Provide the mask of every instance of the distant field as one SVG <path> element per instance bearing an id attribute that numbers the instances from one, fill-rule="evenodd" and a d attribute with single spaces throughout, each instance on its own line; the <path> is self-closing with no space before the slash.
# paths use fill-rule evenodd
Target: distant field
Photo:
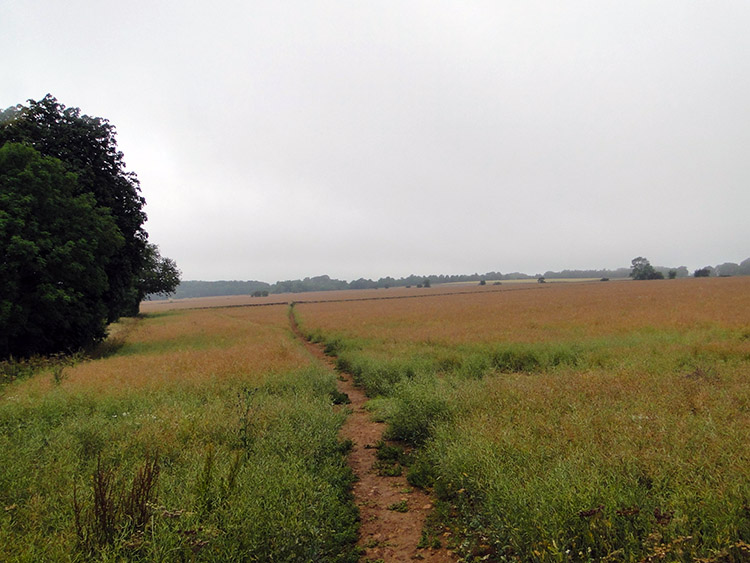
<path id="1" fill-rule="evenodd" d="M 420 448 L 409 477 L 416 484 L 432 487 L 440 498 L 439 521 L 450 527 L 458 547 L 469 557 L 531 561 L 605 560 L 609 561 L 680 560 L 744 561 L 750 557 L 750 367 L 750 277 L 639 282 L 533 285 L 524 291 L 503 286 L 501 292 L 430 296 L 423 299 L 301 304 L 295 310 L 304 330 L 337 354 L 340 367 L 350 370 L 371 394 L 374 411 L 390 423 L 390 436 Z"/>
<path id="2" fill-rule="evenodd" d="M 443 295 L 447 293 L 472 293 L 479 292 L 494 293 L 500 291 L 518 289 L 518 285 L 526 285 L 530 283 L 541 285 L 535 280 L 503 280 L 500 285 L 493 285 L 494 282 L 488 282 L 484 287 L 475 282 L 450 283 L 435 285 L 429 288 L 405 287 L 396 287 L 385 289 L 348 290 L 275 294 L 264 297 L 253 297 L 245 295 L 176 299 L 157 301 L 144 301 L 141 305 L 141 313 L 149 313 L 177 309 L 222 307 L 235 307 L 249 305 L 261 305 L 284 304 L 292 302 L 329 301 L 385 299 L 431 295 Z M 588 279 L 550 280 L 549 283 L 566 282 L 592 282 Z"/>
<path id="3" fill-rule="evenodd" d="M 50 369 L 0 387 L 0 448 L 3 468 L 0 472 L 0 561 L 71 561 L 94 560 L 193 561 L 286 560 L 355 561 L 356 510 L 347 495 L 352 477 L 337 434 L 344 417 L 331 407 L 336 377 L 317 366 L 288 330 L 287 306 L 166 312 L 114 325 L 113 336 L 100 351 L 108 357 Z"/>
<path id="4" fill-rule="evenodd" d="M 639 330 L 666 329 L 689 331 L 705 329 L 707 325 L 737 328 L 748 327 L 750 306 L 750 277 L 672 280 L 659 283 L 622 282 L 548 285 L 544 284 L 502 286 L 492 291 L 485 286 L 475 288 L 462 294 L 443 297 L 436 291 L 423 299 L 408 299 L 385 302 L 371 301 L 309 304 L 303 310 L 311 311 L 310 328 L 332 334 L 339 332 L 380 342 L 453 344 L 481 342 L 540 342 L 599 337 L 611 334 L 632 333 Z"/>
<path id="5" fill-rule="evenodd" d="M 486 285 L 503 284 L 535 284 L 540 282 L 535 278 L 530 278 L 528 279 L 522 279 L 500 280 L 486 279 L 485 281 Z M 595 278 L 546 278 L 545 283 L 569 283 L 586 282 L 601 281 L 601 278 L 597 277 Z M 470 282 L 451 282 L 442 285 L 452 286 L 473 285 L 479 285 L 475 280 Z M 609 281 L 629 281 L 628 278 L 613 278 Z"/>

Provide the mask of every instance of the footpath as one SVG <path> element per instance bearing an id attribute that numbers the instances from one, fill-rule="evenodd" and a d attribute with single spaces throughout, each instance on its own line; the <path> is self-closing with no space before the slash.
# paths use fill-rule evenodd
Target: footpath
<path id="1" fill-rule="evenodd" d="M 359 546 L 364 550 L 363 561 L 404 562 L 422 561 L 437 563 L 454 563 L 458 558 L 444 547 L 432 548 L 421 544 L 425 519 L 433 507 L 432 499 L 423 491 L 409 485 L 404 475 L 388 476 L 380 474 L 375 467 L 377 459 L 375 446 L 383 439 L 385 424 L 373 421 L 370 412 L 363 407 L 368 400 L 363 390 L 355 386 L 351 374 L 336 370 L 334 359 L 325 354 L 322 346 L 308 341 L 297 326 L 293 311 L 290 311 L 290 322 L 292 330 L 311 353 L 330 369 L 336 371 L 338 378 L 338 391 L 349 396 L 351 413 L 347 418 L 341 430 L 341 438 L 352 440 L 353 448 L 347 460 L 357 478 L 353 488 L 353 495 L 360 514 Z"/>

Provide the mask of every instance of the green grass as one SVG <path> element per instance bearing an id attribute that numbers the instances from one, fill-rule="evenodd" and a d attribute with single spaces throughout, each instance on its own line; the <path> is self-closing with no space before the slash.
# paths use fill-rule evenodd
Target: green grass
<path id="1" fill-rule="evenodd" d="M 443 342 L 348 341 L 344 334 L 334 335 L 339 367 L 351 371 L 370 396 L 375 416 L 388 422 L 387 437 L 419 448 L 407 474 L 410 484 L 434 489 L 438 502 L 435 517 L 453 531 L 454 546 L 467 560 L 550 561 L 750 561 L 750 391 L 750 362 L 746 329 L 727 329 L 709 324 L 682 330 L 648 327 L 598 338 L 532 343 L 494 343 L 454 345 Z"/>
<path id="2" fill-rule="evenodd" d="M 0 448 L 3 468 L 0 472 L 0 561 L 356 561 L 356 509 L 349 494 L 354 477 L 344 458 L 351 445 L 340 441 L 337 435 L 345 415 L 332 408 L 337 395 L 334 373 L 312 365 L 301 369 L 197 385 L 125 390 L 110 394 L 95 393 L 84 386 L 52 386 L 43 393 L 26 393 L 18 381 L 4 385 L 0 395 Z M 32 377 L 51 377 L 46 372 Z"/>

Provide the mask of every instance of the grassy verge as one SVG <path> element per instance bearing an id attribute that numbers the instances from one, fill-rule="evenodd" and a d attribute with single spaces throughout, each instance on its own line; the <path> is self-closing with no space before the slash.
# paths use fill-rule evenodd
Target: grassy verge
<path id="1" fill-rule="evenodd" d="M 3 469 L 0 473 L 0 560 L 7 561 L 141 560 L 146 561 L 288 561 L 295 560 L 356 561 L 356 511 L 349 492 L 353 476 L 345 461 L 346 448 L 337 438 L 344 416 L 333 409 L 334 375 L 311 364 L 286 332 L 284 310 L 280 307 L 273 317 L 270 312 L 234 311 L 224 319 L 225 312 L 189 312 L 143 320 L 111 357 L 73 366 L 57 384 L 48 371 L 4 386 L 0 393 L 0 449 L 3 453 Z M 228 334 L 232 337 L 217 344 L 211 338 Z M 160 354 L 153 349 L 163 342 Z"/>

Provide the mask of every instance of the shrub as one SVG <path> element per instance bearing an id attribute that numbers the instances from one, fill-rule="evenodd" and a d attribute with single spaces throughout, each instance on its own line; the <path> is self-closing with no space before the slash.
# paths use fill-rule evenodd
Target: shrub
<path id="1" fill-rule="evenodd" d="M 387 420 L 389 424 L 386 434 L 388 439 L 401 440 L 409 444 L 417 446 L 425 442 L 431 434 L 433 426 L 436 422 L 450 419 L 452 414 L 449 399 L 450 387 L 444 380 L 426 375 L 410 380 L 403 380 L 396 385 L 392 395 L 392 409 Z"/>

